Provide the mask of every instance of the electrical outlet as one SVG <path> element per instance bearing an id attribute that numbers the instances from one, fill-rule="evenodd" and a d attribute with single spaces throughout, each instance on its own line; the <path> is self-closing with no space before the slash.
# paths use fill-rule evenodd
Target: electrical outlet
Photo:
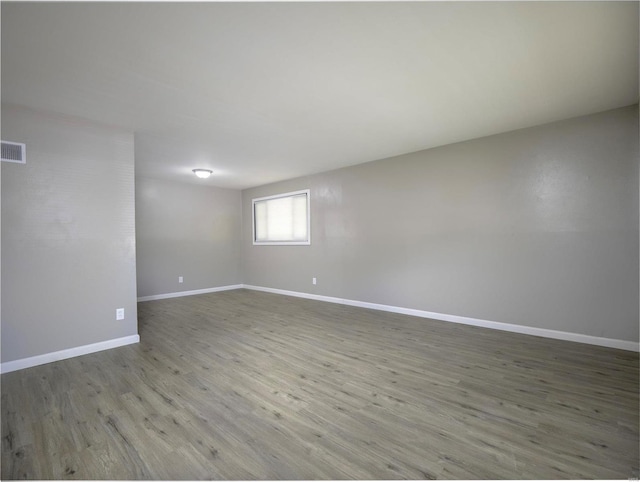
<path id="1" fill-rule="evenodd" d="M 125 315 L 124 312 L 124 308 L 120 308 L 116 310 L 116 320 L 124 320 Z"/>
<path id="2" fill-rule="evenodd" d="M 178 282 L 181 283 L 183 283 L 183 276 L 179 276 L 178 278 Z"/>
<path id="3" fill-rule="evenodd" d="M 312 280 L 313 285 L 316 285 L 317 284 L 317 280 L 316 277 L 313 277 Z"/>

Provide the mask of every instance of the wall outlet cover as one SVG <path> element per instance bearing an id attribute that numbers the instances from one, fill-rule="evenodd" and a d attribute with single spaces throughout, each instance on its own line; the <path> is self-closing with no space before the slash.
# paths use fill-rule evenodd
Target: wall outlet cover
<path id="1" fill-rule="evenodd" d="M 124 308 L 120 308 L 116 310 L 116 320 L 123 320 L 125 316 L 124 313 Z"/>

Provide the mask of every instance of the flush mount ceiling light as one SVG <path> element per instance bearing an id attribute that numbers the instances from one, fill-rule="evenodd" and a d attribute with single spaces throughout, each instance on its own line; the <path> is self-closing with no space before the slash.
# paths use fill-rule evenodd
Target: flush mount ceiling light
<path id="1" fill-rule="evenodd" d="M 196 174 L 197 177 L 204 179 L 208 178 L 212 173 L 212 171 L 207 169 L 195 169 L 191 170 Z"/>

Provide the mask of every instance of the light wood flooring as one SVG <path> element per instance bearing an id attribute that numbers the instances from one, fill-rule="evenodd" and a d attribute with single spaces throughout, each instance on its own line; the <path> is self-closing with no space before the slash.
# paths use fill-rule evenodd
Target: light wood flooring
<path id="1" fill-rule="evenodd" d="M 2 479 L 403 479 L 566 479 L 639 477 L 639 374 L 637 353 L 522 335 L 259 292 L 238 290 L 139 303 L 139 327 L 142 343 L 2 375 Z"/>

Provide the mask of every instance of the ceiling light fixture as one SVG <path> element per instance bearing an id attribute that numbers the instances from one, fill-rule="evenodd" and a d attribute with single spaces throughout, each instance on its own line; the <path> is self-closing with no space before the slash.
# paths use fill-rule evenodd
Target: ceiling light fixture
<path id="1" fill-rule="evenodd" d="M 196 174 L 197 177 L 204 179 L 208 178 L 212 173 L 212 171 L 207 169 L 195 169 L 191 170 Z"/>

